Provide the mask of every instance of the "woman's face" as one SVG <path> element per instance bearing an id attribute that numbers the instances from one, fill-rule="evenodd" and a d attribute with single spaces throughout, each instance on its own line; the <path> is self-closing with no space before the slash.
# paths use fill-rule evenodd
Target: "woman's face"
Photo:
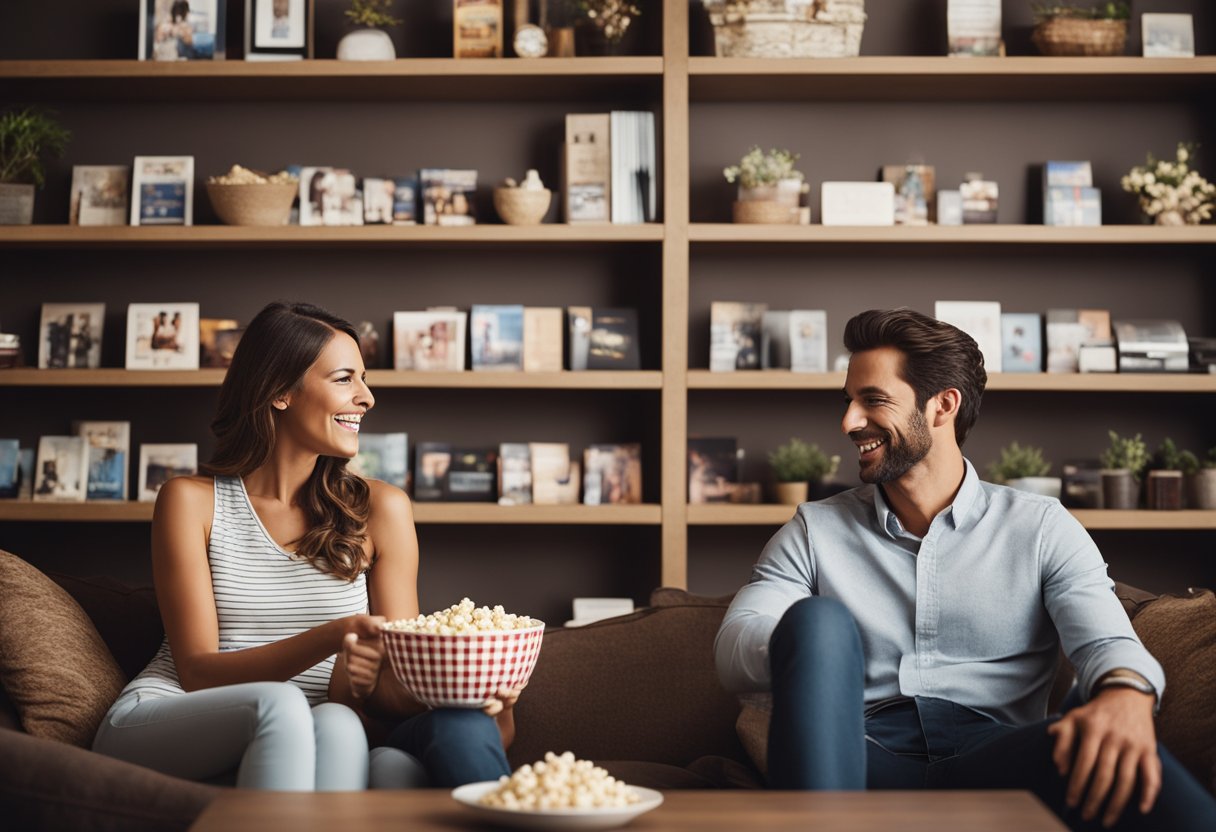
<path id="1" fill-rule="evenodd" d="M 309 452 L 329 456 L 353 458 L 359 450 L 358 435 L 363 415 L 374 406 L 374 398 L 365 383 L 365 368 L 357 342 L 344 333 L 335 333 L 312 366 L 307 370 L 298 388 L 276 403 L 277 424 L 280 441 L 290 441 Z M 285 409 L 277 409 L 280 403 L 286 403 Z"/>

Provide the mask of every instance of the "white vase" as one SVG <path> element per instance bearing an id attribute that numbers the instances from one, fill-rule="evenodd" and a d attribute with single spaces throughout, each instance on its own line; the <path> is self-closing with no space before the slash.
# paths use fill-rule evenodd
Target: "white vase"
<path id="1" fill-rule="evenodd" d="M 1164 211 L 1156 216 L 1154 222 L 1157 225 L 1172 226 L 1181 226 L 1186 224 L 1185 218 L 1181 212 L 1176 210 Z"/>
<path id="2" fill-rule="evenodd" d="M 338 60 L 364 61 L 373 61 L 396 60 L 395 46 L 387 33 L 381 30 L 372 28 L 365 28 L 353 31 L 344 36 L 339 42 L 336 56 Z"/>
<path id="3" fill-rule="evenodd" d="M 1059 499 L 1062 491 L 1062 479 L 1057 477 L 1036 476 L 1008 479 L 1005 484 L 1014 489 Z"/>

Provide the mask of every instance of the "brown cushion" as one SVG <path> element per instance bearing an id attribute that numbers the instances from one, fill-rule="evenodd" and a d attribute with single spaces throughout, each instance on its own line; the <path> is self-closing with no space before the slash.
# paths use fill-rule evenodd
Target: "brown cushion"
<path id="1" fill-rule="evenodd" d="M 767 777 L 767 745 L 771 713 L 767 711 L 750 704 L 744 704 L 736 721 L 736 730 L 741 743 L 754 767 L 763 775 Z"/>
<path id="2" fill-rule="evenodd" d="M 704 596 L 693 594 L 684 589 L 672 587 L 661 587 L 652 591 L 649 601 L 651 607 L 680 606 L 697 606 L 728 607 L 734 596 L 733 594 L 721 596 Z"/>
<path id="3" fill-rule="evenodd" d="M 109 577 L 95 577 L 83 578 L 50 572 L 49 577 L 66 590 L 88 615 L 116 661 L 127 677 L 132 678 L 144 669 L 159 647 L 163 638 L 163 628 L 154 591 L 151 587 L 133 587 Z"/>
<path id="4" fill-rule="evenodd" d="M 23 730 L 21 724 L 20 717 L 15 707 L 1 687 L 0 689 L 0 728 L 19 730 Z"/>
<path id="5" fill-rule="evenodd" d="M 0 550 L 0 650 L 0 683 L 14 704 L 28 733 L 85 747 L 89 747 L 100 721 L 127 681 L 86 614 L 67 593 L 30 564 L 9 553 Z"/>
<path id="6" fill-rule="evenodd" d="M 75 832 L 184 832 L 220 790 L 160 774 L 152 770 L 59 743 L 33 737 L 12 730 L 0 729 L 0 767 L 5 771 L 0 780 L 0 827 L 16 830 L 59 830 Z"/>
<path id="7" fill-rule="evenodd" d="M 1216 791 L 1216 679 L 1216 596 L 1209 590 L 1193 590 L 1189 597 L 1161 597 L 1146 606 L 1134 619 L 1133 624 L 1144 644 L 1163 666 L 1167 682 L 1157 722 L 1159 740 L 1204 784 Z"/>

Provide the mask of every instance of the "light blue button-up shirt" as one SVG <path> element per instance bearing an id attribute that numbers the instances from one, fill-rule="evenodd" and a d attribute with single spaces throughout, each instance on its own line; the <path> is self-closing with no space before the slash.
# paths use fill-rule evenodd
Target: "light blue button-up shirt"
<path id="1" fill-rule="evenodd" d="M 972 708 L 1010 725 L 1026 724 L 1044 718 L 1061 643 L 1087 699 L 1096 680 L 1114 668 L 1134 669 L 1163 693 L 1165 681 L 1161 666 L 1140 643 L 1114 591 L 1101 555 L 1081 524 L 1056 500 L 981 481 L 968 461 L 965 476 L 953 503 L 935 517 L 923 539 L 905 530 L 877 486 L 866 485 L 821 501 L 803 504 L 767 544 L 749 582 L 732 602 L 714 644 L 718 671 L 725 688 L 740 693 L 767 691 L 771 680 L 767 646 L 776 625 L 789 606 L 810 595 L 836 598 L 850 610 L 859 627 L 865 660 L 865 702 L 868 713 L 893 700 L 921 696 L 944 699 Z"/>

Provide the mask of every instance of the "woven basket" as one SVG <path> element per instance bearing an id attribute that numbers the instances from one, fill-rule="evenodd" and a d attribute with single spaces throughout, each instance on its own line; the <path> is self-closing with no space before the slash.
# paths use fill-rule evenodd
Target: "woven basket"
<path id="1" fill-rule="evenodd" d="M 299 190 L 298 183 L 234 184 L 209 183 L 206 187 L 209 198 L 217 216 L 225 224 L 243 226 L 280 226 L 286 224 L 290 214 L 292 204 Z"/>
<path id="2" fill-rule="evenodd" d="M 797 224 L 799 220 L 799 212 L 796 206 L 792 207 L 783 202 L 760 200 L 750 200 L 733 202 L 733 219 L 734 223 L 755 224 Z"/>
<path id="3" fill-rule="evenodd" d="M 1124 54 L 1128 25 L 1126 20 L 1090 20 L 1071 18 L 1055 18 L 1038 23 L 1032 32 L 1032 41 L 1044 56 L 1115 56 Z"/>
<path id="4" fill-rule="evenodd" d="M 719 57 L 798 58 L 821 58 L 854 57 L 859 55 L 865 19 L 864 0 L 827 0 L 814 4 L 789 0 L 704 0 L 715 35 L 715 54 Z"/>
<path id="5" fill-rule="evenodd" d="M 532 189 L 504 187 L 494 189 L 493 194 L 494 207 L 504 223 L 512 225 L 533 225 L 540 224 L 549 208 L 552 192 L 548 189 Z"/>

